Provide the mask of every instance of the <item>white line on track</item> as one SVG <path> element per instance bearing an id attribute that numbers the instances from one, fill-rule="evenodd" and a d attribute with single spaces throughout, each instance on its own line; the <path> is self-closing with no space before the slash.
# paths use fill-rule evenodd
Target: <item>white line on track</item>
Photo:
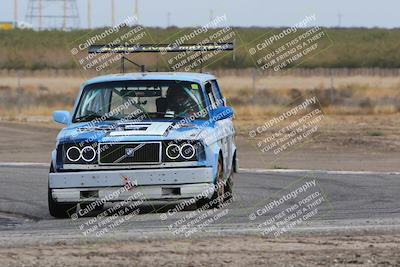
<path id="1" fill-rule="evenodd" d="M 25 162 L 0 162 L 0 167 L 17 167 L 26 166 L 28 167 L 33 166 L 31 167 L 38 166 L 49 167 L 50 165 L 50 163 L 43 163 Z"/>
<path id="2" fill-rule="evenodd" d="M 242 173 L 289 173 L 310 172 L 314 172 L 330 174 L 356 175 L 358 174 L 361 175 L 400 175 L 400 172 L 384 172 L 362 171 L 339 171 L 323 170 L 319 170 L 297 169 L 261 169 L 243 168 L 239 168 L 239 172 Z"/>

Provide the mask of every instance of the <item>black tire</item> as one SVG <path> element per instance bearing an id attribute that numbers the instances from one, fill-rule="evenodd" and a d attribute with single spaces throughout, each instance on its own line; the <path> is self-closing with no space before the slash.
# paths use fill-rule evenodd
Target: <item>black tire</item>
<path id="1" fill-rule="evenodd" d="M 211 198 L 212 199 L 205 198 L 198 200 L 196 204 L 198 208 L 201 208 L 207 205 L 208 205 L 208 208 L 220 208 L 223 204 L 225 199 L 224 198 L 225 189 L 223 171 L 223 164 L 222 157 L 219 157 L 218 163 L 218 167 L 217 178 L 215 186 L 216 189 L 214 193 Z"/>
<path id="2" fill-rule="evenodd" d="M 226 202 L 227 201 L 232 200 L 233 196 L 234 178 L 234 171 L 232 170 L 226 182 L 225 187 L 225 197 L 224 201 Z"/>
<path id="3" fill-rule="evenodd" d="M 52 196 L 50 187 L 48 185 L 48 206 L 50 215 L 56 218 L 70 218 L 70 214 L 74 213 L 76 210 L 76 206 L 74 203 L 70 204 L 62 204 L 55 201 Z M 52 164 L 50 168 L 50 173 L 54 172 Z"/>
<path id="4" fill-rule="evenodd" d="M 212 200 L 207 198 L 202 198 L 198 200 L 197 199 L 196 205 L 197 209 L 199 209 L 204 207 Z M 209 205 L 207 208 L 211 208 Z"/>
<path id="5" fill-rule="evenodd" d="M 94 209 L 92 210 L 95 211 L 102 211 L 104 207 L 104 204 L 100 204 L 102 205 L 96 205 Z M 88 203 L 80 203 L 80 209 L 84 209 L 90 205 L 91 204 L 93 203 L 90 202 Z"/>
<path id="6" fill-rule="evenodd" d="M 233 169 L 233 172 L 236 173 L 238 172 L 238 161 L 236 153 L 236 151 L 235 151 L 233 159 L 233 167 L 232 165 Z"/>

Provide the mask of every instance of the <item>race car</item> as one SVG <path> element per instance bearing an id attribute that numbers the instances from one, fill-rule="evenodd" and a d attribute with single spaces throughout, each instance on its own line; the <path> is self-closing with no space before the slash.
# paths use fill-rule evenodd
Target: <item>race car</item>
<path id="1" fill-rule="evenodd" d="M 238 169 L 237 151 L 234 138 L 235 134 L 232 119 L 234 114 L 232 108 L 226 105 L 216 78 L 212 75 L 204 73 L 174 72 L 142 72 L 101 76 L 87 81 L 82 86 L 72 111 L 54 111 L 53 116 L 54 121 L 66 125 L 57 136 L 56 147 L 53 151 L 48 183 L 48 200 L 49 212 L 53 217 L 64 218 L 77 211 L 77 207 L 97 203 L 101 207 L 104 203 L 131 200 L 160 201 L 194 199 L 198 206 L 202 206 L 209 202 L 211 206 L 219 206 L 232 197 L 233 183 L 233 173 Z"/>

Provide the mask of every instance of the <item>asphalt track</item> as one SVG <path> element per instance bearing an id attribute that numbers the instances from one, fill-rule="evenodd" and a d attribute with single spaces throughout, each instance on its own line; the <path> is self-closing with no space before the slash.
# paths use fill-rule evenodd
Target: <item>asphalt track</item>
<path id="1" fill-rule="evenodd" d="M 203 227 L 192 236 L 201 235 L 262 234 L 260 224 L 294 204 L 290 200 L 266 213 L 252 217 L 274 199 L 278 199 L 309 182 L 316 181 L 316 186 L 308 190 L 318 191 L 320 196 L 324 196 L 324 202 L 318 206 L 318 213 L 283 234 L 316 232 L 383 231 L 400 232 L 400 173 L 302 171 L 298 170 L 242 170 L 235 177 L 234 201 L 224 209 L 218 211 L 220 215 L 215 221 Z M 0 245 L 55 242 L 72 240 L 100 239 L 93 235 L 86 235 L 78 228 L 97 216 L 99 212 L 74 220 L 68 219 L 54 219 L 48 214 L 47 201 L 47 179 L 48 167 L 40 164 L 15 164 L 1 163 L 0 168 Z M 169 227 L 176 224 L 179 220 L 188 216 L 194 209 L 190 207 L 184 210 L 162 218 L 165 213 L 176 206 L 171 204 L 167 206 L 163 203 L 152 203 L 141 206 L 140 213 L 134 216 L 121 216 L 125 221 L 100 238 L 124 239 L 129 238 L 166 238 L 175 236 Z"/>

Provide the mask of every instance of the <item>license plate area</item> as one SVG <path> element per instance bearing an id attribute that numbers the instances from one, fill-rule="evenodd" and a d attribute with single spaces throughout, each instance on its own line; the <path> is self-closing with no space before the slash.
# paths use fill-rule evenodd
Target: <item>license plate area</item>
<path id="1" fill-rule="evenodd" d="M 80 191 L 80 198 L 81 200 L 90 199 L 94 199 L 99 198 L 99 191 L 97 190 L 88 190 L 86 191 Z"/>
<path id="2" fill-rule="evenodd" d="M 181 188 L 179 187 L 163 187 L 162 190 L 162 195 L 165 196 L 177 196 L 181 195 Z"/>

